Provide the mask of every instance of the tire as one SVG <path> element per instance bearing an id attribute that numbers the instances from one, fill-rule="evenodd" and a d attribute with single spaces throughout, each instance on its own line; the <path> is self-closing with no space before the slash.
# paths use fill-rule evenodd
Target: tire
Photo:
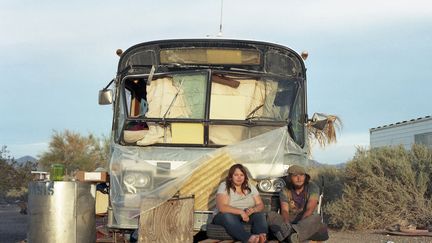
<path id="1" fill-rule="evenodd" d="M 226 240 L 233 240 L 233 238 L 228 234 L 223 226 L 214 224 L 207 224 L 207 236 L 209 239 Z M 251 225 L 249 224 L 243 224 L 244 229 L 248 232 L 251 232 Z"/>

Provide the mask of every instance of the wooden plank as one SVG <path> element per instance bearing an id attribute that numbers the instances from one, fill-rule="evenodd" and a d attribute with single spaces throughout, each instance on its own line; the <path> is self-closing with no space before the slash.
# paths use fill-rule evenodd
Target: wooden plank
<path id="1" fill-rule="evenodd" d="M 193 197 L 172 199 L 153 209 L 141 213 L 139 223 L 139 243 L 150 242 L 193 242 L 193 210 L 194 201 Z"/>
<path id="2" fill-rule="evenodd" d="M 432 232 L 426 232 L 422 231 L 418 232 L 402 232 L 390 231 L 386 231 L 386 233 L 392 235 L 409 236 L 427 236 L 432 237 Z"/>

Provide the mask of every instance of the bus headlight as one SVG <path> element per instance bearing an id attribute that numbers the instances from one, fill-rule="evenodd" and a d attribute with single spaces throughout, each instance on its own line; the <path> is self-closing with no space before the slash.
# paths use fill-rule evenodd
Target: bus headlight
<path id="1" fill-rule="evenodd" d="M 282 190 L 285 186 L 286 185 L 284 180 L 281 178 L 277 178 L 273 179 L 264 179 L 258 182 L 258 189 L 263 192 L 278 192 Z"/>
<path id="2" fill-rule="evenodd" d="M 258 185 L 259 189 L 264 192 L 270 192 L 272 188 L 272 184 L 270 180 L 264 179 L 265 180 L 261 180 Z"/>
<path id="3" fill-rule="evenodd" d="M 278 178 L 274 180 L 273 185 L 275 191 L 278 192 L 282 190 L 285 186 L 285 181 L 283 179 L 279 178 Z"/>
<path id="4" fill-rule="evenodd" d="M 134 174 L 128 174 L 124 176 L 123 183 L 127 185 L 135 186 L 136 180 L 136 178 Z"/>
<path id="5" fill-rule="evenodd" d="M 149 184 L 150 180 L 151 180 L 149 175 L 144 174 L 140 174 L 136 176 L 136 187 L 141 188 L 141 187 L 145 187 Z"/>
<path id="6" fill-rule="evenodd" d="M 126 190 L 130 193 L 137 193 L 137 190 L 147 189 L 151 187 L 152 179 L 151 174 L 150 172 L 142 171 L 125 171 L 123 175 L 123 184 Z"/>

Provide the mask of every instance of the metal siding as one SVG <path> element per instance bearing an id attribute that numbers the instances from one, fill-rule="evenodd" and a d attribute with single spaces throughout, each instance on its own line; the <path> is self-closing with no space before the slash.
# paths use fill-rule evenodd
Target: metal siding
<path id="1" fill-rule="evenodd" d="M 370 148 L 385 146 L 402 145 L 408 149 L 414 144 L 414 136 L 417 134 L 432 132 L 432 119 L 428 118 L 419 119 L 407 123 L 395 124 L 391 126 L 383 127 L 378 128 L 370 130 Z"/>

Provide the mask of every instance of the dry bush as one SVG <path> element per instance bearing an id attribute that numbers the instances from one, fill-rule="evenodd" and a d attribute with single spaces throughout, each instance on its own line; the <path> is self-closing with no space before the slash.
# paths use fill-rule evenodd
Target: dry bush
<path id="1" fill-rule="evenodd" d="M 353 159 L 348 162 L 343 172 L 345 182 L 342 197 L 325 206 L 324 211 L 329 217 L 329 225 L 334 228 L 351 229 L 377 229 L 406 220 L 411 223 L 422 226 L 432 221 L 432 207 L 431 194 L 432 184 L 431 180 L 432 170 L 432 150 L 423 146 L 415 145 L 409 152 L 402 147 L 387 147 L 369 150 L 359 149 Z"/>
<path id="2" fill-rule="evenodd" d="M 91 134 L 84 136 L 79 133 L 67 130 L 62 132 L 54 131 L 49 144 L 48 151 L 43 152 L 38 162 L 43 166 L 45 170 L 49 170 L 52 164 L 63 164 L 67 172 L 71 175 L 76 170 L 81 170 L 92 171 L 98 167 L 107 167 L 109 148 L 109 141 L 106 137 L 101 139 Z"/>
<path id="3" fill-rule="evenodd" d="M 311 168 L 307 171 L 311 176 L 312 180 L 320 187 L 323 193 L 324 197 L 324 204 L 327 204 L 341 198 L 343 190 L 344 181 L 343 172 L 342 170 L 334 166 L 324 166 L 316 168 Z"/>
<path id="4" fill-rule="evenodd" d="M 427 186 L 427 190 L 425 196 L 427 198 L 432 198 L 432 161 L 432 154 L 431 149 L 424 146 L 420 146 L 416 145 L 412 147 L 410 155 L 410 159 L 412 162 L 412 167 L 414 171 L 416 171 L 418 179 L 421 180 L 427 180 L 427 182 L 425 182 Z"/>

